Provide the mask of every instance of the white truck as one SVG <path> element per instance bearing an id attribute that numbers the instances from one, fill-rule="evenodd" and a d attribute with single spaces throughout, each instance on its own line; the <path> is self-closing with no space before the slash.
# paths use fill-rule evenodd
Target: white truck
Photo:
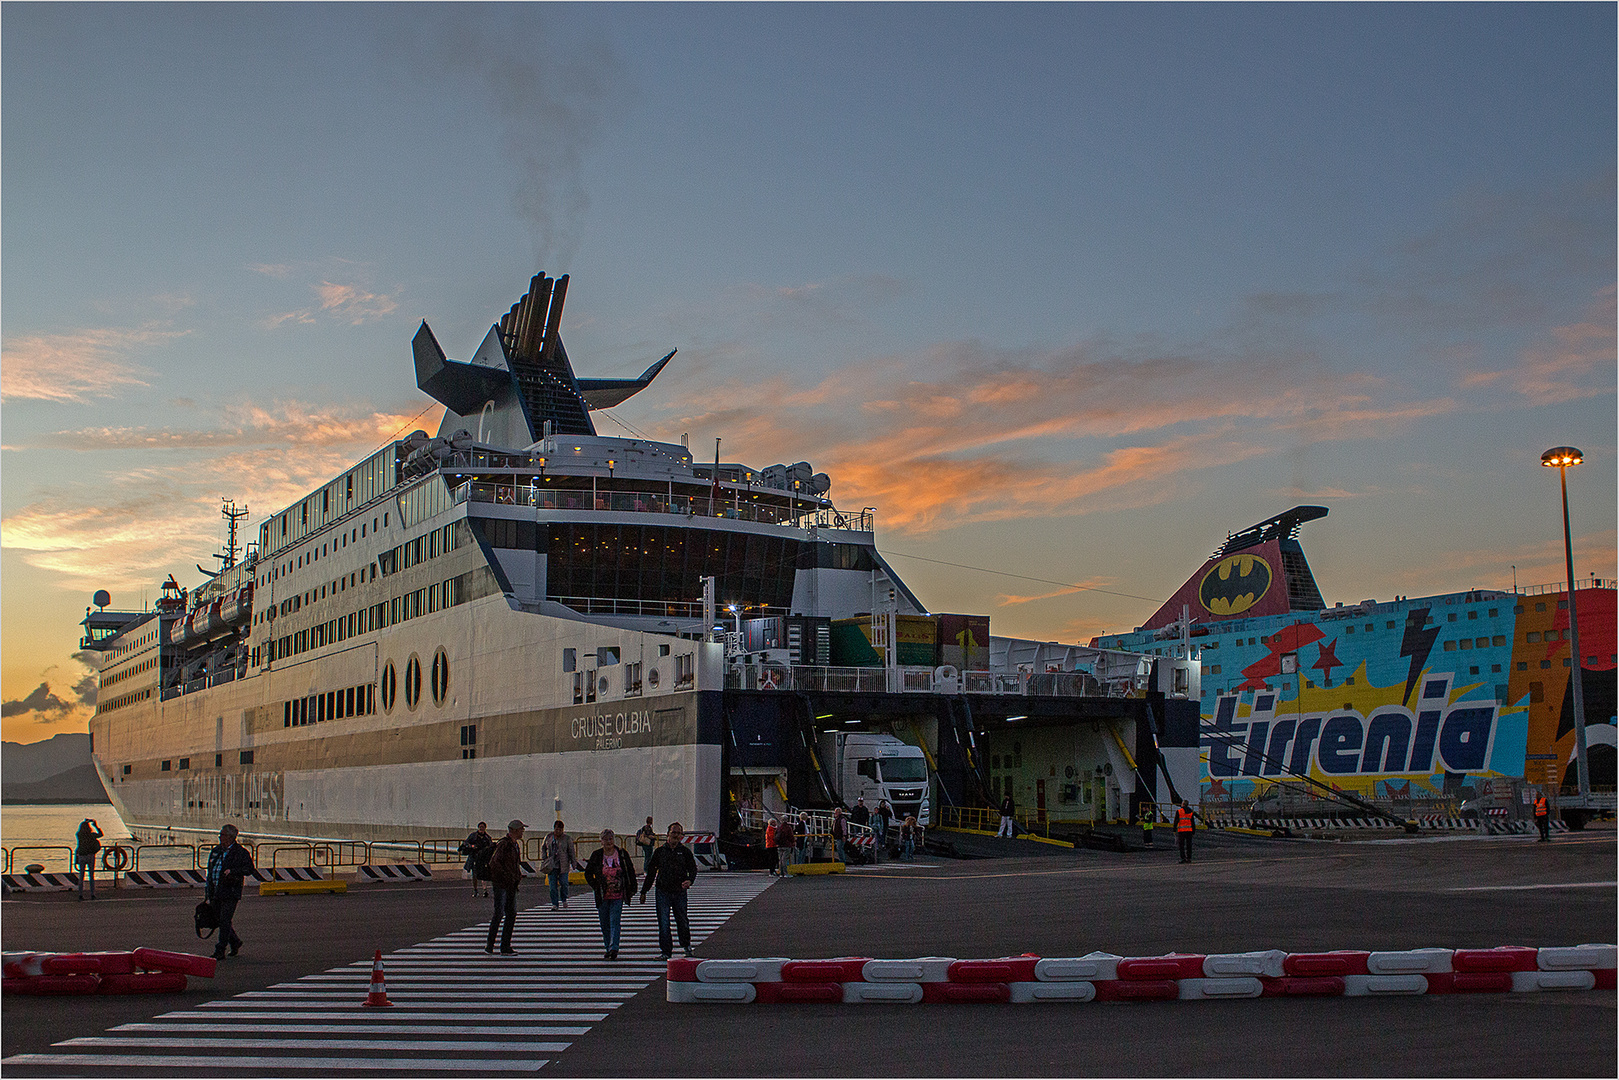
<path id="1" fill-rule="evenodd" d="M 836 795 L 851 809 L 859 798 L 864 798 L 866 807 L 874 813 L 881 800 L 887 799 L 894 811 L 896 825 L 909 815 L 915 815 L 919 825 L 930 825 L 930 778 L 927 760 L 922 750 L 889 734 L 862 732 L 826 731 L 820 734 L 818 749 L 824 767 L 836 786 Z"/>

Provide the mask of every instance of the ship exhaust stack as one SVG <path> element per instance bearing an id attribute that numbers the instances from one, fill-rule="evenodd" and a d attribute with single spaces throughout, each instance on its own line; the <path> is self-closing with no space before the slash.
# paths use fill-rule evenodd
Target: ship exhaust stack
<path id="1" fill-rule="evenodd" d="M 542 365 L 548 364 L 556 352 L 561 316 L 569 278 L 565 273 L 555 280 L 554 290 L 551 290 L 549 317 L 546 322 L 541 352 L 538 358 Z"/>

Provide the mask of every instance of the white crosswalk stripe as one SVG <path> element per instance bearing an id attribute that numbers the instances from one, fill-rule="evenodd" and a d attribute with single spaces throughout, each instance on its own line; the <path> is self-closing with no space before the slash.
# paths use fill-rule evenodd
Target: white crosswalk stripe
<path id="1" fill-rule="evenodd" d="M 372 961 L 367 959 L 260 990 L 165 1013 L 146 1022 L 122 1024 L 101 1035 L 71 1038 L 53 1045 L 52 1052 L 15 1054 L 0 1062 L 5 1067 L 39 1066 L 68 1071 L 136 1070 L 205 1077 L 329 1073 L 368 1074 L 455 1072 L 487 1075 L 536 1072 L 626 1001 L 662 978 L 653 905 L 626 905 L 622 918 L 620 961 L 603 961 L 597 912 L 588 898 L 556 911 L 544 904 L 519 914 L 513 940 L 516 956 L 490 956 L 484 953 L 486 923 L 383 955 L 391 1009 L 361 1009 L 370 982 Z M 697 945 L 776 879 L 764 874 L 703 874 L 689 898 L 693 944 Z"/>

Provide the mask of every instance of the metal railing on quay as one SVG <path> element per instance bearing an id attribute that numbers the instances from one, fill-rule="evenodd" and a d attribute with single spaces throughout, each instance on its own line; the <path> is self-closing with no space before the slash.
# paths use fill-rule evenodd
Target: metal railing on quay
<path id="1" fill-rule="evenodd" d="M 18 865 L 28 866 L 28 861 L 18 862 L 16 858 L 18 852 L 62 852 L 61 861 L 66 869 L 71 869 L 75 848 L 68 846 L 48 845 L 50 846 L 21 846 L 5 849 L 4 861 L 5 873 L 21 872 L 14 868 Z M 43 863 L 47 861 L 35 859 L 30 861 Z M 54 855 L 51 861 L 55 861 Z"/>
<path id="2" fill-rule="evenodd" d="M 134 845 L 119 845 L 127 849 L 132 848 L 132 857 L 129 869 L 142 870 L 142 859 L 153 853 L 161 851 L 184 851 L 190 863 L 190 869 L 199 869 L 206 865 L 206 851 L 199 853 L 198 845 L 186 844 L 138 844 Z"/>

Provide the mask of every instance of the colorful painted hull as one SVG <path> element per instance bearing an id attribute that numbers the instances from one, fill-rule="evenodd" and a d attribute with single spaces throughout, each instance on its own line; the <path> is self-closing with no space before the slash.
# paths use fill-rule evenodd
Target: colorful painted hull
<path id="1" fill-rule="evenodd" d="M 1567 591 L 1536 589 L 1528 593 L 1477 591 L 1254 616 L 1272 603 L 1285 579 L 1276 540 L 1217 553 L 1145 629 L 1097 638 L 1094 645 L 1170 656 L 1183 647 L 1182 629 L 1164 621 L 1184 609 L 1190 617 L 1184 639 L 1202 658 L 1204 800 L 1249 799 L 1276 781 L 1301 773 L 1331 787 L 1380 800 L 1470 798 L 1491 778 L 1518 779 L 1571 791 L 1575 752 Z M 1576 590 L 1591 784 L 1611 791 L 1615 782 L 1616 592 L 1609 581 Z M 1244 585 L 1214 587 L 1221 569 Z"/>

